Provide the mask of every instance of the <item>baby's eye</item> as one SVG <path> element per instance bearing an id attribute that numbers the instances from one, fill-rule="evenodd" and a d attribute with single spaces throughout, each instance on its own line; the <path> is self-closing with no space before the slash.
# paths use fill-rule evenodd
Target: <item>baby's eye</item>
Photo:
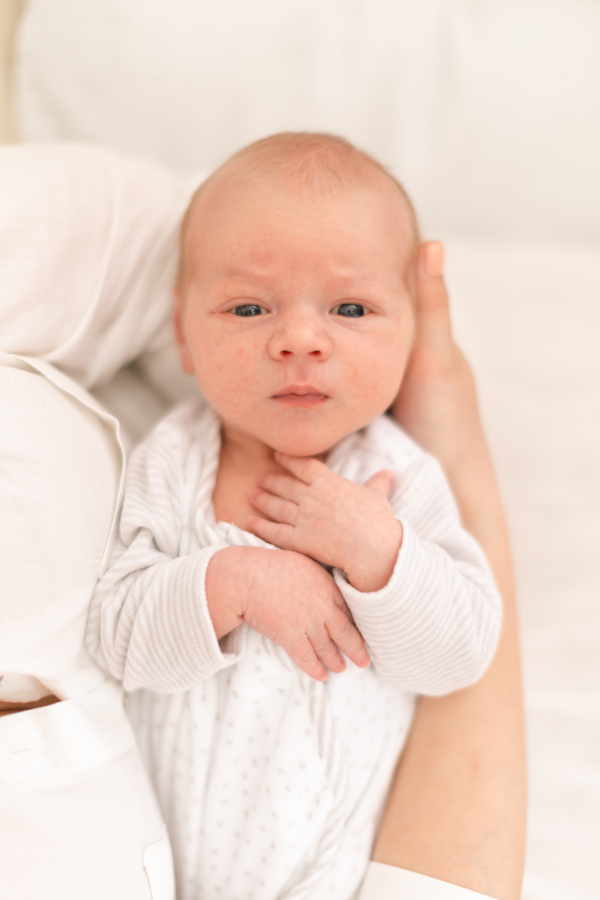
<path id="1" fill-rule="evenodd" d="M 234 315 L 242 317 L 250 317 L 259 316 L 268 312 L 269 311 L 257 304 L 243 304 L 231 309 Z"/>
<path id="2" fill-rule="evenodd" d="M 363 306 L 359 304 L 351 302 L 343 303 L 333 309 L 331 314 L 347 317 L 361 317 L 367 314 L 368 310 Z"/>

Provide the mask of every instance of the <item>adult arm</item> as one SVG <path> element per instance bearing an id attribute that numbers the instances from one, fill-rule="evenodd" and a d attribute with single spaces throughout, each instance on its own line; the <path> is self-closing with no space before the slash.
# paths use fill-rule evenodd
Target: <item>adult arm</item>
<path id="1" fill-rule="evenodd" d="M 452 339 L 447 296 L 442 276 L 443 249 L 436 243 L 420 247 L 418 278 L 418 335 L 416 349 L 393 413 L 422 446 L 438 458 L 452 488 L 465 528 L 476 538 L 487 557 L 503 600 L 504 614 L 502 635 L 494 661 L 482 679 L 474 686 L 442 698 L 421 698 L 413 727 L 396 776 L 373 855 L 374 861 L 429 876 L 502 900 L 516 900 L 520 895 L 524 858 L 526 798 L 525 744 L 513 576 L 507 530 L 495 476 L 478 412 L 475 388 L 471 370 Z"/>

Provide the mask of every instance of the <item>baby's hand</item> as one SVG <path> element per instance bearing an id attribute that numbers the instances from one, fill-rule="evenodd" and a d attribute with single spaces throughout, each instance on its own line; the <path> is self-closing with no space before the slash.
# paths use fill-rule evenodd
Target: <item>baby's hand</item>
<path id="1" fill-rule="evenodd" d="M 322 563 L 342 569 L 354 587 L 362 591 L 376 591 L 385 586 L 391 576 L 402 541 L 402 527 L 395 517 L 387 499 L 394 477 L 392 472 L 383 471 L 376 474 L 362 487 L 334 473 L 323 463 L 311 458 L 299 458 L 277 453 L 277 461 L 295 476 L 269 474 L 261 477 L 258 488 L 249 495 L 251 504 L 274 521 L 268 521 L 257 516 L 250 517 L 250 526 L 259 537 L 283 549 L 292 550 L 311 557 Z"/>
<path id="2" fill-rule="evenodd" d="M 312 559 L 297 553 L 258 547 L 230 547 L 219 551 L 211 558 L 206 575 L 206 590 L 208 607 L 218 639 L 243 622 L 282 647 L 304 673 L 319 681 L 327 679 L 326 667 L 335 672 L 343 671 L 346 665 L 339 651 L 344 652 L 358 667 L 367 667 L 371 662 L 362 637 L 354 625 L 350 612 L 331 575 Z"/>

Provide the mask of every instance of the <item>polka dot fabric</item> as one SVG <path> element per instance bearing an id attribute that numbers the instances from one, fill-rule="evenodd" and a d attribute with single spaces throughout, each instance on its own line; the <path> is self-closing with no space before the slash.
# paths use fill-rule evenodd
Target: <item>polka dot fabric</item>
<path id="1" fill-rule="evenodd" d="M 94 597 L 88 631 L 89 649 L 129 688 L 128 709 L 170 833 L 173 846 L 179 900 L 351 900 L 361 884 L 390 782 L 412 718 L 415 689 L 455 690 L 465 680 L 465 635 L 473 631 L 493 652 L 495 589 L 480 551 L 460 528 L 456 511 L 438 468 L 387 418 L 344 440 L 331 452 L 327 463 L 338 473 L 360 484 L 381 468 L 393 468 L 398 477 L 390 502 L 404 526 L 403 544 L 393 576 L 381 592 L 359 595 L 337 571 L 334 575 L 370 648 L 374 665 L 361 670 L 348 661 L 347 669 L 320 684 L 301 672 L 280 647 L 243 625 L 219 642 L 215 637 L 206 605 L 203 574 L 212 554 L 229 545 L 270 546 L 231 524 L 215 521 L 212 498 L 220 450 L 220 425 L 214 413 L 192 401 L 169 415 L 133 457 L 128 477 L 119 544 Z"/>

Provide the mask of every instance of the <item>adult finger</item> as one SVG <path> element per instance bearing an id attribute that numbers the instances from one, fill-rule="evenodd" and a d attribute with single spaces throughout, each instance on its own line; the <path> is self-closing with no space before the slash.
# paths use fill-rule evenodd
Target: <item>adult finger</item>
<path id="1" fill-rule="evenodd" d="M 389 494 L 395 478 L 395 476 L 393 472 L 389 470 L 383 470 L 376 473 L 365 482 L 364 486 L 383 497 L 387 498 Z"/>
<path id="2" fill-rule="evenodd" d="M 359 631 L 340 608 L 336 606 L 328 617 L 325 624 L 330 637 L 341 651 L 359 667 L 364 668 L 370 666 L 370 657 L 363 638 Z"/>
<path id="3" fill-rule="evenodd" d="M 281 498 L 260 489 L 255 489 L 249 493 L 249 499 L 253 506 L 261 512 L 276 522 L 288 524 L 293 524 L 297 514 L 298 508 L 297 504 Z"/>
<path id="4" fill-rule="evenodd" d="M 418 249 L 417 280 L 417 302 L 419 315 L 423 317 L 433 316 L 449 320 L 449 300 L 443 276 L 444 258 L 444 249 L 442 244 L 434 241 L 421 244 Z"/>

